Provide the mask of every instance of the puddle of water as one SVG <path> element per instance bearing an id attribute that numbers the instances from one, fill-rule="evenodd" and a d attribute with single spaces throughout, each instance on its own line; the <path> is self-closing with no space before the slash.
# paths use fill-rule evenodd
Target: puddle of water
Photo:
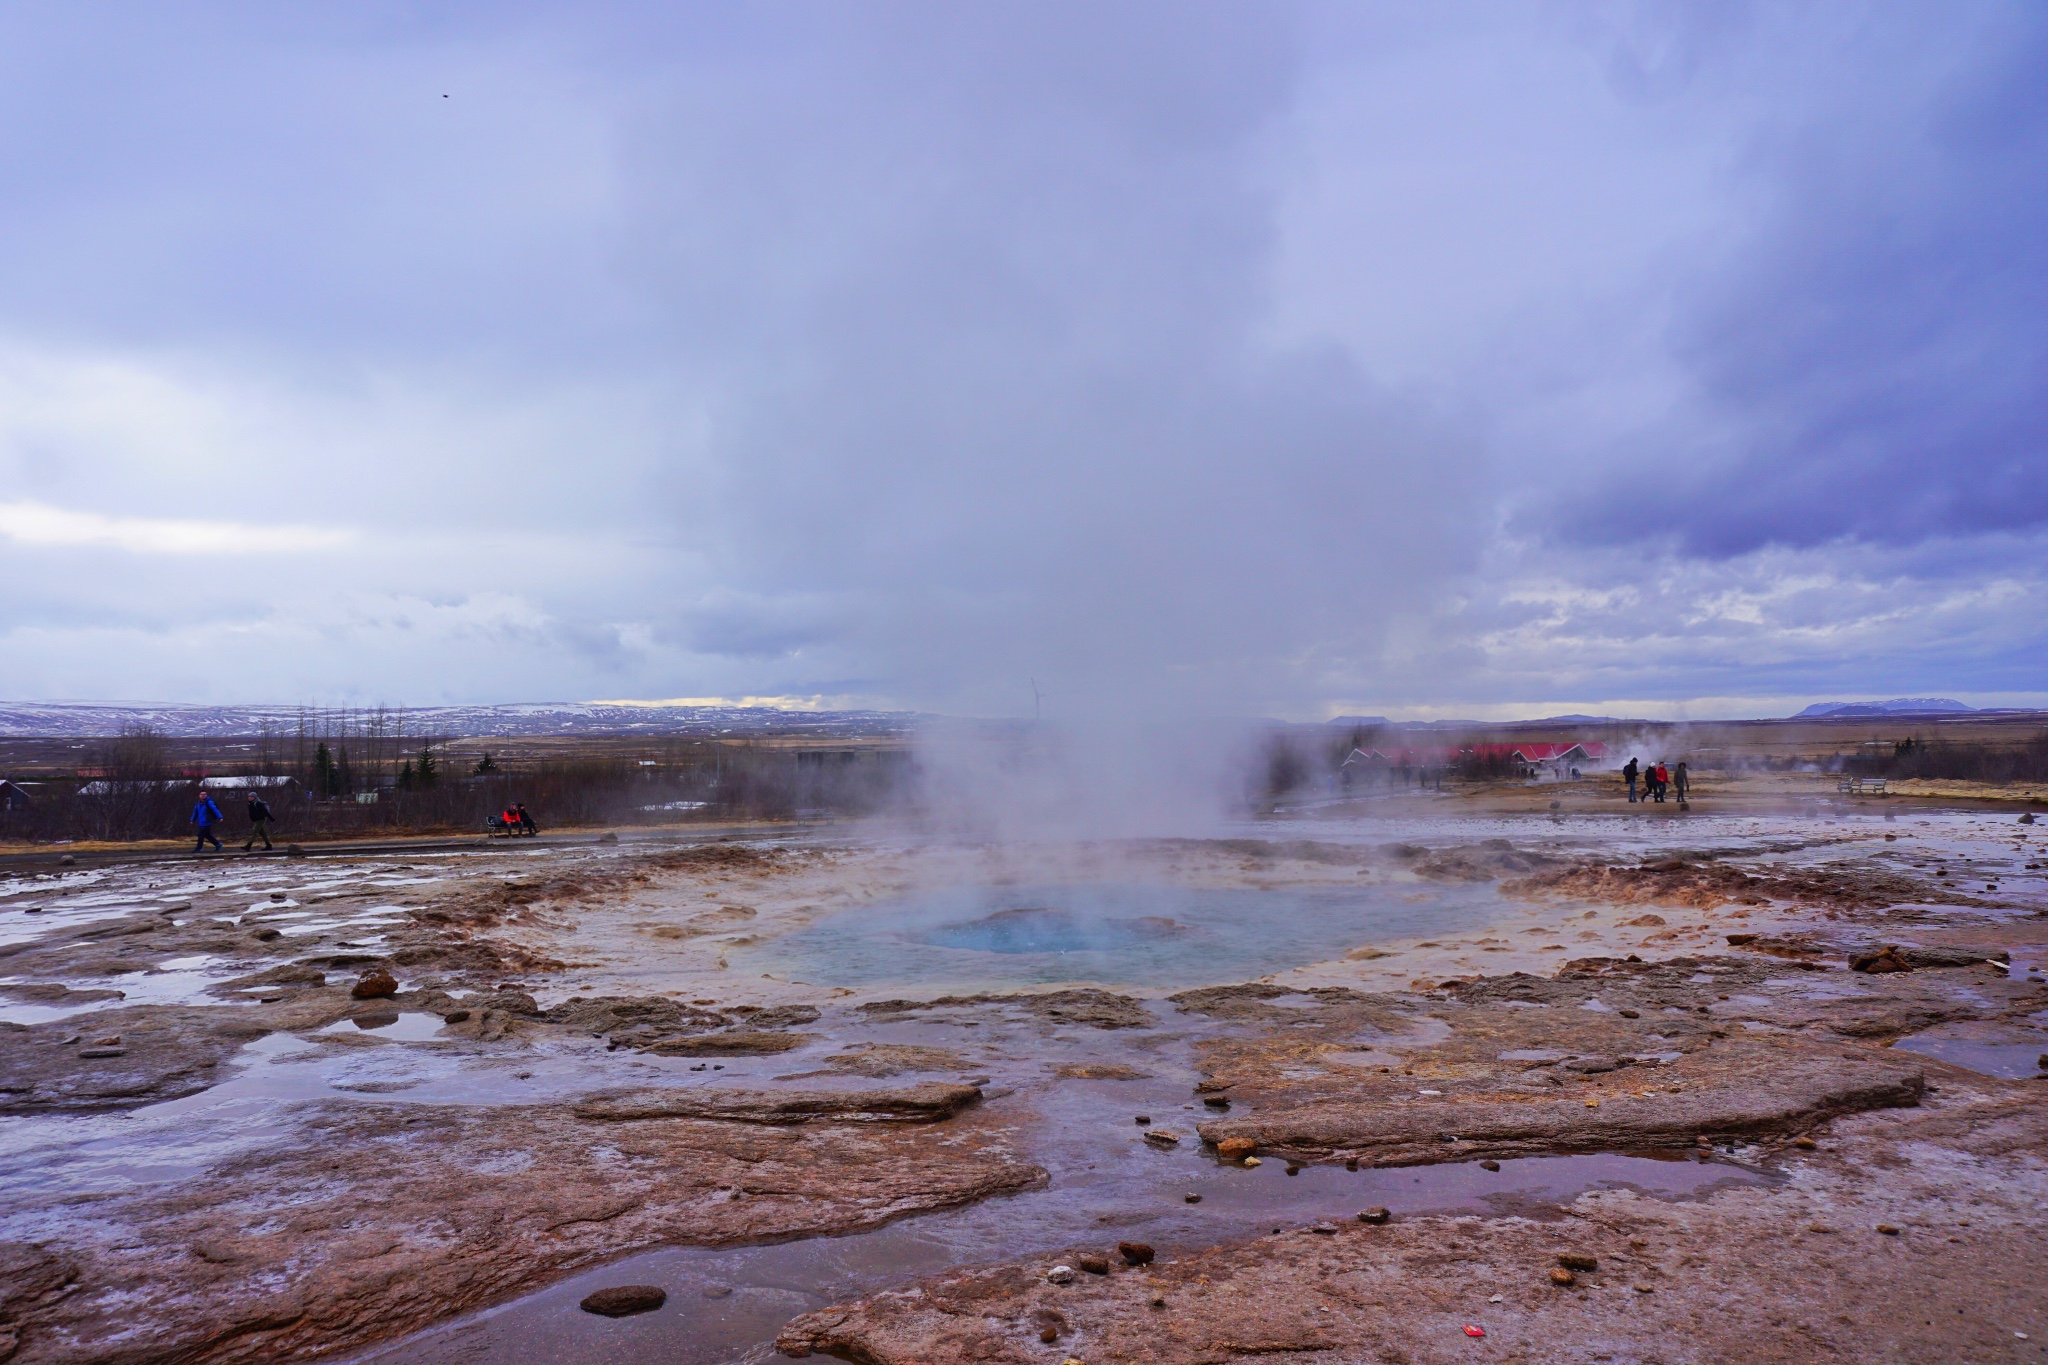
<path id="1" fill-rule="evenodd" d="M 941 983 L 1100 981 L 1169 985 L 1245 979 L 1332 958 L 1363 942 L 1478 927 L 1498 912 L 1492 886 L 1439 888 L 1413 901 L 1373 886 L 1343 891 L 1204 889 L 1128 884 L 1074 884 L 1006 887 L 965 886 L 856 907 L 757 947 L 734 947 L 750 969 L 794 974 L 825 973 L 836 983 L 858 988 L 896 982 L 928 989 Z"/>
<path id="2" fill-rule="evenodd" d="M 1941 1026 L 1895 1041 L 1894 1048 L 1920 1054 L 1987 1075 L 2010 1079 L 2023 1079 L 2048 1075 L 2042 1061 L 2048 1061 L 2048 1031 L 2032 1031 L 1981 1024 L 1964 1023 Z"/>
<path id="3" fill-rule="evenodd" d="M 318 1031 L 322 1034 L 372 1032 L 378 1037 L 400 1041 L 426 1041 L 438 1038 L 445 1024 L 440 1016 L 424 1012 L 366 1012 L 327 1026 Z"/>
<path id="4" fill-rule="evenodd" d="M 0 1003 L 0 1022 L 30 1026 L 59 1020 L 122 1004 L 122 999 L 95 1000 L 73 1005 L 43 1005 L 20 1003 Z"/>

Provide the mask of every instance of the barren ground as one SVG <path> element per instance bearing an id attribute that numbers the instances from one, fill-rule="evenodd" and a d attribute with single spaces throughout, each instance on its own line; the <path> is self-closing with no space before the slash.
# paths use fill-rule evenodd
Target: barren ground
<path id="1" fill-rule="evenodd" d="M 1261 823 L 1218 838 L 1003 847 L 919 843 L 848 828 L 832 839 L 731 838 L 692 846 L 582 842 L 265 860 L 168 858 L 0 878 L 0 1360 L 303 1360 L 389 1350 L 380 1360 L 740 1360 L 823 1352 L 863 1361 L 1573 1360 L 2027 1360 L 2048 1344 L 2045 1168 L 2048 866 L 2034 828 L 2003 814 L 1869 803 L 1636 813 L 1535 792 L 1479 807 L 1462 798 Z M 666 1283 L 664 1308 L 617 1321 L 578 1312 L 572 1296 L 619 1283 Z M 1149 1264 L 1126 1266 L 1118 1241 L 1152 1245 Z M 1553 1284 L 1560 1253 L 1596 1262 Z"/>

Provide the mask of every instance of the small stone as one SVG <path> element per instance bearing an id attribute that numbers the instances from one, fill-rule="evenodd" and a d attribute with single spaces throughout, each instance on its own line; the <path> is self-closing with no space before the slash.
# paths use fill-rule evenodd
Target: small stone
<path id="1" fill-rule="evenodd" d="M 448 1024 L 459 1024 L 471 1018 L 471 1010 L 459 1008 L 444 1015 L 444 1022 Z"/>
<path id="2" fill-rule="evenodd" d="M 1076 1257 L 1075 1265 L 1082 1271 L 1096 1275 L 1108 1275 L 1110 1268 L 1110 1261 L 1105 1257 L 1093 1254 L 1082 1254 Z"/>
<path id="3" fill-rule="evenodd" d="M 1160 1293 L 1155 1293 L 1150 1298 L 1149 1302 L 1152 1307 L 1162 1309 L 1167 1306 L 1167 1301 L 1165 1296 Z"/>
<path id="4" fill-rule="evenodd" d="M 609 831 L 599 837 L 598 843 L 608 845 L 616 845 L 619 841 L 618 833 Z"/>
<path id="5" fill-rule="evenodd" d="M 68 853 L 61 856 L 59 860 L 59 866 L 75 866 L 77 862 L 76 856 Z"/>
<path id="6" fill-rule="evenodd" d="M 302 846 L 295 844 L 287 844 L 285 851 L 285 856 L 289 858 L 303 858 L 307 856 Z"/>
<path id="7" fill-rule="evenodd" d="M 1597 1259 L 1593 1256 L 1581 1253 L 1561 1253 L 1557 1258 L 1560 1267 L 1570 1270 L 1589 1272 L 1599 1269 Z"/>
<path id="8" fill-rule="evenodd" d="M 1149 1125 L 1152 1121 L 1150 1115 L 1136 1115 L 1133 1120 L 1136 1125 L 1143 1126 Z"/>
<path id="9" fill-rule="evenodd" d="M 610 1317 L 620 1317 L 659 1309 L 666 1301 L 665 1291 L 658 1287 L 642 1285 L 627 1285 L 601 1289 L 584 1298 L 579 1305 L 583 1311 Z"/>
<path id="10" fill-rule="evenodd" d="M 1211 1095 L 1204 1098 L 1203 1102 L 1206 1107 L 1227 1111 L 1230 1107 L 1230 1100 L 1224 1096 Z"/>
<path id="11" fill-rule="evenodd" d="M 363 974 L 351 989 L 352 998 L 360 999 L 386 998 L 396 995 L 399 984 L 389 972 L 381 968 L 374 968 Z"/>
<path id="12" fill-rule="evenodd" d="M 1570 1286 L 1576 1283 L 1576 1276 L 1568 1269 L 1559 1267 L 1552 1269 L 1549 1273 L 1549 1277 L 1552 1283 L 1559 1286 Z"/>
<path id="13" fill-rule="evenodd" d="M 253 930 L 250 937 L 261 942 L 268 942 L 273 941 L 281 937 L 281 931 L 273 927 L 264 926 Z"/>
<path id="14" fill-rule="evenodd" d="M 1794 1139 L 1793 1146 L 1798 1149 L 1808 1151 L 1817 1150 L 1819 1144 L 1812 1138 L 1805 1135 Z"/>
<path id="15" fill-rule="evenodd" d="M 1190 1192 L 1184 1195 L 1184 1202 L 1190 1204 L 1199 1204 L 1202 1200 L 1202 1194 Z"/>
<path id="16" fill-rule="evenodd" d="M 1489 1171 L 1496 1172 L 1502 1168 L 1500 1164 L 1497 1160 L 1487 1159 L 1479 1163 L 1482 1169 Z"/>
<path id="17" fill-rule="evenodd" d="M 1346 1171 L 1357 1171 L 1359 1168 L 1359 1162 L 1357 1158 L 1346 1159 L 1345 1166 Z M 2042 1065 L 2048 1068 L 2048 1056 L 2044 1056 L 2042 1060 Z"/>
<path id="18" fill-rule="evenodd" d="M 1311 1232 L 1318 1235 L 1334 1235 L 1338 1230 L 1334 1224 L 1325 1221 L 1317 1223 L 1310 1228 Z"/>
<path id="19" fill-rule="evenodd" d="M 127 1051 L 124 1047 L 112 1046 L 94 1046 L 82 1049 L 78 1055 L 83 1059 L 109 1059 L 127 1056 Z"/>
<path id="20" fill-rule="evenodd" d="M 1599 1099 L 1589 1097 L 1584 1102 L 1584 1107 L 1591 1109 L 1597 1109 L 1599 1106 Z"/>
<path id="21" fill-rule="evenodd" d="M 1125 1241 L 1120 1241 L 1117 1245 L 1118 1252 L 1128 1266 L 1138 1266 L 1149 1264 L 1155 1259 L 1155 1249 L 1149 1244 Z"/>
<path id="22" fill-rule="evenodd" d="M 1041 1342 L 1049 1344 L 1057 1341 L 1058 1336 L 1057 1330 L 1049 1325 L 1040 1330 L 1039 1338 Z"/>
<path id="23" fill-rule="evenodd" d="M 1285 1169 L 1285 1173 L 1289 1176 L 1298 1176 L 1302 1168 L 1298 1165 L 1294 1164 L 1289 1164 Z"/>
<path id="24" fill-rule="evenodd" d="M 733 1290 L 731 1286 L 716 1284 L 705 1286 L 703 1296 L 708 1299 L 722 1299 L 732 1296 Z"/>
<path id="25" fill-rule="evenodd" d="M 1217 1147 L 1218 1155 L 1227 1160 L 1247 1158 L 1256 1150 L 1257 1144 L 1253 1139 L 1242 1137 L 1229 1137 L 1219 1142 Z"/>
<path id="26" fill-rule="evenodd" d="M 1148 1143 L 1161 1147 L 1170 1147 L 1177 1146 L 1181 1140 L 1178 1134 L 1168 1130 L 1160 1129 L 1149 1129 L 1143 1134 L 1144 1138 Z"/>
<path id="27" fill-rule="evenodd" d="M 1639 1284 L 1632 1286 L 1634 1292 L 1641 1294 L 1649 1294 L 1655 1292 L 1652 1286 Z"/>
<path id="28" fill-rule="evenodd" d="M 273 901 L 281 902 L 288 899 L 288 893 L 280 890 L 269 892 L 269 899 Z"/>
<path id="29" fill-rule="evenodd" d="M 1374 1206 L 1359 1212 L 1357 1216 L 1358 1220 L 1364 1223 L 1377 1225 L 1387 1223 L 1391 1218 L 1390 1210 L 1383 1206 Z"/>
<path id="30" fill-rule="evenodd" d="M 1049 1283 L 1056 1285 L 1069 1285 L 1075 1280 L 1075 1272 L 1072 1267 L 1061 1264 L 1052 1267 L 1046 1273 L 1046 1278 Z"/>
<path id="31" fill-rule="evenodd" d="M 1896 1226 L 1888 1224 L 1878 1224 L 1875 1229 L 1878 1233 L 1888 1236 L 1899 1236 L 1901 1230 Z"/>
<path id="32" fill-rule="evenodd" d="M 1242 1163 L 1245 1167 L 1257 1167 L 1263 1164 L 1260 1158 L 1253 1156 L 1245 1157 Z"/>

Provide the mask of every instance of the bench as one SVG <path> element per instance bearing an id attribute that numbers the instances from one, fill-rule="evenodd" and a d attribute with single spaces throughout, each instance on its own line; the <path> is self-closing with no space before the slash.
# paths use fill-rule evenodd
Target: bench
<path id="1" fill-rule="evenodd" d="M 1843 777 L 1837 782 L 1837 790 L 1842 793 L 1854 795 L 1887 795 L 1887 778 Z"/>

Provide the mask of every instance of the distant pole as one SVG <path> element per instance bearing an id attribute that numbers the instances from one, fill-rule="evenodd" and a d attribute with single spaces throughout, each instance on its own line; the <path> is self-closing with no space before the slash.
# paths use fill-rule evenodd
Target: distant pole
<path id="1" fill-rule="evenodd" d="M 1034 678 L 1029 680 L 1033 695 L 1034 705 L 1034 724 L 1042 719 L 1042 700 L 1043 694 Z"/>

